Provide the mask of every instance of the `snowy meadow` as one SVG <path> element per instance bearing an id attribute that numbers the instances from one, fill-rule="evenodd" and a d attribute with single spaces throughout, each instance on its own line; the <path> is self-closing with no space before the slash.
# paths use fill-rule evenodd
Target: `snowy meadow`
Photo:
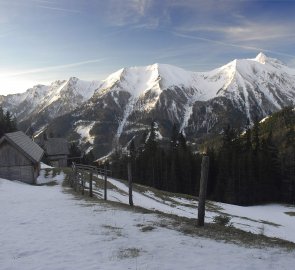
<path id="1" fill-rule="evenodd" d="M 0 268 L 4 270 L 22 269 L 177 269 L 292 269 L 295 262 L 295 245 L 291 243 L 269 239 L 262 235 L 245 233 L 230 227 L 224 228 L 207 224 L 207 229 L 197 229 L 190 218 L 196 214 L 195 202 L 188 199 L 174 197 L 174 203 L 166 198 L 158 196 L 155 192 L 146 190 L 134 191 L 134 202 L 138 207 L 131 208 L 123 204 L 128 200 L 124 190 L 127 185 L 114 179 L 110 181 L 109 199 L 117 202 L 105 202 L 97 198 L 91 199 L 72 193 L 71 189 L 60 184 L 66 175 L 62 172 L 54 173 L 48 169 L 39 176 L 40 183 L 56 181 L 55 185 L 32 186 L 16 182 L 0 179 L 0 220 L 1 224 L 0 233 Z M 257 207 L 250 211 L 238 212 L 238 207 L 226 205 L 221 205 L 220 211 L 226 211 L 236 216 L 244 215 L 248 220 L 249 229 L 254 223 L 257 218 L 266 219 L 270 216 L 281 218 L 282 206 Z M 275 236 L 284 236 L 282 231 L 291 236 L 289 240 L 294 242 L 291 222 L 295 217 L 286 214 L 286 220 L 281 219 L 280 229 Z M 212 222 L 214 210 L 207 212 L 206 220 Z M 235 227 L 241 218 L 237 217 L 233 222 Z M 97 188 L 95 192 L 98 198 L 101 191 Z M 265 233 L 269 225 L 265 223 Z M 294 210 L 289 208 L 290 212 Z"/>

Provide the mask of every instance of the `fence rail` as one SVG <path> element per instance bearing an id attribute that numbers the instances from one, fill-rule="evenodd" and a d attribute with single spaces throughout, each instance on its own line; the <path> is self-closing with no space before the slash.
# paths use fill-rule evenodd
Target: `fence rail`
<path id="1" fill-rule="evenodd" d="M 103 179 L 104 183 L 104 199 L 107 200 L 107 178 L 112 175 L 112 171 L 107 169 L 105 166 L 104 168 L 93 166 L 73 163 L 72 166 L 72 172 L 71 176 L 69 180 L 70 185 L 76 192 L 80 192 L 84 195 L 86 188 L 89 192 L 89 196 L 93 198 L 93 182 L 97 183 L 102 181 Z M 96 178 L 92 176 L 97 176 Z"/>
<path id="2" fill-rule="evenodd" d="M 89 189 L 89 196 L 93 198 L 93 182 L 99 182 L 104 181 L 104 199 L 107 200 L 107 179 L 108 175 L 112 176 L 112 171 L 108 170 L 106 166 L 103 168 L 80 164 L 72 163 L 72 174 L 70 178 L 70 186 L 74 188 L 74 190 L 83 194 L 85 193 L 85 189 Z M 206 197 L 209 167 L 209 156 L 203 156 L 202 160 L 201 171 L 200 190 L 199 194 L 198 215 L 198 226 L 204 226 Z M 133 206 L 132 183 L 132 169 L 131 162 L 129 159 L 128 166 L 128 180 L 129 198 L 129 202 L 130 206 Z M 96 178 L 92 177 L 95 175 L 99 176 Z M 89 182 L 89 185 L 85 184 Z"/>

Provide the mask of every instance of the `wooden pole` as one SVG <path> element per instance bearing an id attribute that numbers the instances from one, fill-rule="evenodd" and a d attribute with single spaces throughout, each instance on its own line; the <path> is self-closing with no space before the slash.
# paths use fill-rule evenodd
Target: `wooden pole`
<path id="1" fill-rule="evenodd" d="M 84 194 L 85 181 L 84 180 L 85 174 L 82 174 L 81 182 L 82 194 L 83 196 Z"/>
<path id="2" fill-rule="evenodd" d="M 77 190 L 76 190 L 79 194 L 80 190 L 80 173 L 78 170 L 77 174 L 76 183 Z"/>
<path id="3" fill-rule="evenodd" d="M 93 197 L 92 183 L 93 181 L 93 173 L 91 170 L 90 174 L 89 185 L 89 196 L 92 197 Z"/>
<path id="4" fill-rule="evenodd" d="M 206 195 L 207 189 L 208 174 L 209 168 L 209 157 L 204 155 L 202 159 L 201 170 L 200 188 L 199 195 L 198 214 L 198 226 L 204 226 L 205 210 Z"/>
<path id="5" fill-rule="evenodd" d="M 129 202 L 130 206 L 133 206 L 133 202 L 132 189 L 132 169 L 131 160 L 129 160 L 128 163 L 127 167 L 128 171 L 128 177 L 129 193 Z"/>
<path id="6" fill-rule="evenodd" d="M 105 164 L 104 169 L 104 200 L 107 200 L 107 168 Z"/>
<path id="7" fill-rule="evenodd" d="M 77 186 L 78 180 L 77 169 L 75 166 L 74 175 L 74 189 L 77 193 Z"/>

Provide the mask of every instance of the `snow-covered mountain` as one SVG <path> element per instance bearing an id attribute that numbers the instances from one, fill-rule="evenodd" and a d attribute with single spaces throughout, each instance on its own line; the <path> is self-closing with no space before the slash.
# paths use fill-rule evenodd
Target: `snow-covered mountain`
<path id="1" fill-rule="evenodd" d="M 109 76 L 102 82 L 83 82 L 75 78 L 61 82 L 56 82 L 49 86 L 35 86 L 24 94 L 5 97 L 2 106 L 9 108 L 17 107 L 15 111 L 20 120 L 33 119 L 31 115 L 48 115 L 49 118 L 43 117 L 34 125 L 43 126 L 48 119 L 54 119 L 49 127 L 56 133 L 65 135 L 72 139 L 77 140 L 90 146 L 94 144 L 98 155 L 106 154 L 118 143 L 124 145 L 134 137 L 138 137 L 149 128 L 152 121 L 157 121 L 161 137 L 169 137 L 173 123 L 177 124 L 182 132 L 190 139 L 195 139 L 213 133 L 219 132 L 227 124 L 238 127 L 245 126 L 248 120 L 253 121 L 256 117 L 260 119 L 286 106 L 295 104 L 295 70 L 288 67 L 278 60 L 267 57 L 261 53 L 254 58 L 235 60 L 221 67 L 208 72 L 192 72 L 170 65 L 158 64 L 142 67 L 123 68 Z"/>
<path id="2" fill-rule="evenodd" d="M 278 60 L 267 57 L 261 53 L 253 59 L 235 60 L 217 69 L 207 72 L 190 72 L 170 65 L 156 64 L 145 67 L 124 68 L 108 76 L 94 94 L 92 98 L 77 111 L 78 120 L 84 119 L 85 123 L 79 122 L 79 130 L 84 124 L 86 128 L 91 124 L 93 128 L 89 132 L 89 137 L 99 134 L 93 142 L 100 145 L 100 149 L 107 148 L 119 142 L 124 145 L 135 136 L 140 135 L 149 128 L 151 121 L 157 121 L 161 135 L 169 138 L 173 123 L 177 124 L 182 131 L 191 139 L 218 132 L 227 124 L 238 127 L 245 126 L 248 120 L 252 121 L 256 118 L 261 119 L 267 115 L 286 106 L 295 104 L 295 70 L 289 68 Z"/>
<path id="3" fill-rule="evenodd" d="M 37 128 L 43 126 L 55 118 L 72 111 L 78 107 L 92 96 L 95 90 L 99 85 L 100 83 L 96 81 L 89 82 L 80 80 L 77 78 L 73 77 L 68 80 L 56 81 L 49 86 L 43 85 L 37 85 L 23 93 L 19 94 L 4 96 L 1 97 L 0 101 L 3 107 L 13 113 L 17 118 L 20 123 L 26 122 L 24 123 L 30 122 Z"/>

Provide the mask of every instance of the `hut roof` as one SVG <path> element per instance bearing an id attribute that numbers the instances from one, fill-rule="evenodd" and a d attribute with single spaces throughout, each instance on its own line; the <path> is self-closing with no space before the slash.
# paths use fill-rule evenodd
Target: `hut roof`
<path id="1" fill-rule="evenodd" d="M 46 154 L 50 156 L 53 155 L 68 155 L 69 153 L 69 149 L 67 140 L 63 138 L 48 138 L 45 142 L 44 147 Z"/>
<path id="2" fill-rule="evenodd" d="M 18 132 L 7 133 L 1 138 L 0 143 L 1 144 L 5 139 L 13 145 L 33 162 L 39 162 L 44 154 L 44 150 L 37 144 L 33 141 L 25 134 L 21 131 L 16 131 Z"/>

